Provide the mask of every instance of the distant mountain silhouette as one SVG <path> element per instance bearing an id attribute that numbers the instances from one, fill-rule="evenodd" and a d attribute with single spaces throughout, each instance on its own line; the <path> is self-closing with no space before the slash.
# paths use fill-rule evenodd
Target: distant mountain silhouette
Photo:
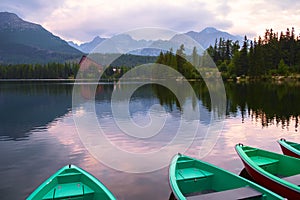
<path id="1" fill-rule="evenodd" d="M 145 56 L 158 56 L 160 52 L 172 48 L 175 53 L 177 48 L 178 49 L 183 40 L 185 40 L 188 36 L 196 41 L 205 49 L 214 44 L 216 39 L 223 38 L 235 41 L 237 40 L 242 41 L 242 37 L 232 35 L 226 32 L 223 32 L 212 27 L 209 27 L 199 32 L 190 31 L 186 33 L 174 35 L 170 40 L 136 40 L 129 35 L 123 34 L 118 35 L 108 38 L 95 37 L 92 41 L 78 45 L 71 41 L 67 42 L 49 32 L 40 25 L 25 21 L 20 18 L 15 14 L 6 12 L 0 12 L 0 64 L 17 64 L 36 63 L 63 62 L 76 59 L 78 61 L 84 53 L 114 53 L 129 54 Z M 190 47 L 186 47 L 186 53 L 191 54 L 193 46 L 191 43 Z"/>
<path id="2" fill-rule="evenodd" d="M 174 52 L 181 45 L 180 41 L 184 40 L 188 36 L 197 42 L 206 50 L 211 44 L 212 46 L 215 44 L 215 40 L 221 38 L 228 39 L 234 41 L 241 41 L 244 39 L 240 36 L 236 36 L 216 29 L 212 27 L 208 27 L 199 32 L 191 31 L 181 34 L 174 35 L 170 40 L 148 40 L 150 41 L 142 40 L 134 40 L 131 36 L 124 34 L 117 35 L 110 38 L 102 38 L 98 36 L 94 38 L 91 42 L 84 43 L 80 45 L 77 45 L 70 41 L 69 44 L 83 52 L 88 53 L 124 53 L 124 52 L 136 55 L 158 56 L 161 50 L 162 49 L 157 49 L 157 47 L 164 49 L 168 49 L 173 48 Z M 186 49 L 187 53 L 191 53 L 192 49 Z M 155 46 L 156 48 L 150 48 Z"/>
<path id="3" fill-rule="evenodd" d="M 185 34 L 189 36 L 195 40 L 200 44 L 206 49 L 207 48 L 211 45 L 213 46 L 215 42 L 216 39 L 219 40 L 219 38 L 230 39 L 228 40 L 237 41 L 243 41 L 243 37 L 239 36 L 232 35 L 226 32 L 220 31 L 213 27 L 208 27 L 199 32 L 190 31 L 186 33 Z"/>
<path id="4" fill-rule="evenodd" d="M 70 46 L 69 46 L 67 42 L 54 35 L 50 32 L 45 29 L 40 25 L 25 21 L 20 18 L 15 14 L 7 12 L 0 12 L 0 64 L 34 63 L 62 62 L 69 60 L 80 58 L 82 54 L 80 51 Z"/>
<path id="5" fill-rule="evenodd" d="M 102 38 L 98 36 L 96 36 L 92 41 L 84 43 L 80 45 L 77 44 L 72 41 L 69 41 L 68 44 L 73 47 L 81 51 L 82 52 L 88 53 L 92 51 L 93 51 L 94 48 L 106 39 L 107 38 Z"/>

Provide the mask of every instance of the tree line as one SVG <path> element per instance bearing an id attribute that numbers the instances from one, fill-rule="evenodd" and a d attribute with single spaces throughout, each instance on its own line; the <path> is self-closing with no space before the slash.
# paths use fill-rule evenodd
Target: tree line
<path id="1" fill-rule="evenodd" d="M 79 68 L 79 64 L 75 63 L 49 63 L 47 64 L 21 64 L 0 66 L 0 79 L 64 79 L 73 78 L 75 77 L 77 73 Z"/>
<path id="2" fill-rule="evenodd" d="M 183 44 L 176 50 L 176 54 L 174 55 L 172 47 L 169 51 L 168 51 L 164 53 L 164 52 L 161 51 L 156 62 L 156 63 L 166 65 L 177 71 L 182 74 L 185 78 L 190 79 L 196 79 L 200 78 L 200 75 L 196 68 L 195 68 L 193 64 L 197 63 L 198 65 L 199 61 L 199 57 L 198 56 L 196 47 L 194 47 L 193 52 L 192 58 L 196 59 L 192 61 L 191 60 L 191 56 L 187 56 L 185 53 L 185 48 Z M 164 73 L 168 73 L 169 72 L 165 70 L 165 72 L 163 71 L 158 71 L 153 73 L 164 74 L 166 78 L 169 75 Z M 159 77 L 159 75 L 156 76 Z"/>
<path id="3" fill-rule="evenodd" d="M 226 77 L 243 76 L 243 75 L 253 77 L 277 75 L 288 75 L 292 73 L 300 73 L 300 37 L 295 35 L 295 30 L 287 28 L 285 32 L 278 33 L 273 31 L 273 29 L 266 29 L 265 33 L 263 37 L 260 36 L 252 41 L 247 39 L 245 35 L 241 48 L 238 42 L 234 42 L 220 38 L 218 42 L 216 41 L 215 46 L 210 46 L 207 50 L 222 73 L 222 75 Z"/>
<path id="4" fill-rule="evenodd" d="M 295 31 L 293 27 L 290 31 L 289 27 L 286 32 L 276 33 L 271 29 L 266 30 L 264 37 L 259 36 L 258 39 L 248 40 L 247 36 L 244 37 L 244 41 L 240 45 L 239 41 L 233 41 L 228 39 L 220 38 L 216 40 L 214 45 L 210 45 L 202 55 L 198 55 L 196 47 L 193 50 L 192 55 L 186 55 L 184 52 L 185 49 L 183 44 L 177 51 L 175 55 L 173 55 L 172 49 L 165 53 L 161 52 L 157 60 L 157 63 L 168 65 L 184 75 L 187 78 L 199 78 L 199 73 L 196 69 L 201 70 L 201 68 L 212 67 L 212 64 L 207 57 L 207 53 L 211 58 L 224 78 L 235 78 L 239 76 L 260 77 L 276 75 L 282 75 L 286 76 L 292 73 L 296 74 L 300 73 L 300 37 L 295 35 Z"/>

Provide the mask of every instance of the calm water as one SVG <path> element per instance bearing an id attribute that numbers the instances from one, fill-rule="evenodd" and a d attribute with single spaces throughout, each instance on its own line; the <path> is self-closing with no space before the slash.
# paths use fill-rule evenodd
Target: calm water
<path id="1" fill-rule="evenodd" d="M 168 171 L 167 167 L 148 173 L 132 174 L 111 169 L 93 157 L 85 147 L 79 138 L 72 114 L 84 116 L 91 104 L 95 105 L 95 111 L 97 119 L 110 141 L 122 149 L 136 153 L 142 153 L 158 149 L 167 144 L 174 137 L 186 104 L 199 104 L 200 115 L 199 128 L 194 142 L 186 153 L 197 158 L 203 135 L 207 132 L 212 114 L 211 103 L 209 99 L 209 94 L 204 84 L 194 82 L 193 87 L 196 91 L 198 99 L 194 100 L 186 96 L 185 105 L 179 105 L 174 95 L 163 87 L 155 85 L 147 85 L 137 90 L 131 98 L 129 106 L 129 113 L 133 121 L 140 126 L 145 126 L 151 122 L 149 111 L 154 105 L 161 104 L 165 111 L 161 113 L 166 116 L 165 126 L 160 134 L 145 140 L 138 139 L 134 140 L 120 131 L 115 124 L 110 106 L 111 93 L 114 89 L 123 90 L 128 85 L 101 84 L 97 87 L 95 104 L 90 98 L 94 96 L 89 84 L 82 84 L 81 89 L 81 94 L 85 101 L 76 103 L 72 109 L 72 84 L 66 83 L 40 83 L 0 82 L 0 91 L 0 192 L 2 200 L 24 199 L 42 182 L 61 167 L 70 163 L 77 165 L 86 170 L 102 181 L 115 195 L 119 199 L 169 199 L 171 192 L 168 183 Z M 226 107 L 226 115 L 220 137 L 214 147 L 203 160 L 210 162 L 238 174 L 243 168 L 242 164 L 235 152 L 234 147 L 235 143 L 242 143 L 277 152 L 281 151 L 276 141 L 282 137 L 299 142 L 298 123 L 300 111 L 299 101 L 300 97 L 300 86 L 291 84 L 279 85 L 262 83 L 258 84 L 225 84 L 227 98 Z M 129 168 L 133 167 L 129 161 Z M 110 155 L 117 158 L 119 155 Z"/>

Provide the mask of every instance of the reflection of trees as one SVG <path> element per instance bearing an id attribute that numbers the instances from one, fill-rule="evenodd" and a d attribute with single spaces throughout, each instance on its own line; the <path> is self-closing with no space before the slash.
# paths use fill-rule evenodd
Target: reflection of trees
<path id="1" fill-rule="evenodd" d="M 168 89 L 162 86 L 158 85 L 153 85 L 154 94 L 157 96 L 160 101 L 161 105 L 167 105 L 171 110 L 175 104 L 178 109 L 182 110 L 181 106 L 179 102 L 181 101 L 184 103 L 192 97 L 192 92 L 195 92 L 195 97 L 197 98 L 192 98 L 192 105 L 194 109 L 200 99 L 202 105 L 209 111 L 215 111 L 220 117 L 223 113 L 221 111 L 226 109 L 219 106 L 223 106 L 225 99 L 224 94 L 222 94 L 221 90 L 223 86 L 218 83 L 219 82 L 207 80 L 207 82 L 200 81 L 194 82 L 190 82 L 191 88 L 192 86 L 193 91 L 187 90 L 184 85 L 178 84 L 177 91 L 181 99 L 178 100 L 174 94 Z M 214 98 L 215 101 L 212 108 L 212 103 L 210 95 L 215 95 Z M 208 88 L 210 88 L 211 92 L 210 94 Z"/>
<path id="2" fill-rule="evenodd" d="M 174 109 L 174 105 L 178 110 L 182 110 L 182 106 L 186 103 L 187 99 L 192 101 L 192 107 L 195 108 L 198 102 L 198 99 L 193 95 L 193 91 L 188 89 L 185 84 L 180 84 L 180 82 L 178 82 L 176 89 L 176 91 L 172 91 L 165 87 L 161 85 L 155 84 L 152 85 L 152 90 L 159 100 L 161 105 L 166 105 L 171 111 Z M 176 94 L 172 93 L 175 92 Z"/>
<path id="3" fill-rule="evenodd" d="M 181 107 L 179 102 L 175 95 L 175 94 L 165 87 L 161 85 L 154 84 L 153 86 L 152 84 L 152 89 L 154 93 L 158 98 L 161 105 L 166 105 L 172 111 L 175 105 L 177 109 L 181 110 Z"/>
<path id="4" fill-rule="evenodd" d="M 300 106 L 298 106 L 298 101 L 300 98 L 300 94 L 299 85 L 287 84 L 258 83 L 239 84 L 233 83 L 225 83 L 226 95 L 227 95 L 226 110 L 226 116 L 232 115 L 235 116 L 239 112 L 241 113 L 242 121 L 248 116 L 255 120 L 260 120 L 263 127 L 273 124 L 279 125 L 280 123 L 283 127 L 287 127 L 291 124 L 291 120 L 295 120 L 295 128 L 297 129 L 299 120 Z M 162 105 L 167 105 L 171 110 L 175 106 L 181 110 L 181 106 L 177 98 L 171 91 L 164 87 L 159 85 L 153 85 L 152 89 Z M 199 81 L 201 82 L 190 82 L 196 94 L 197 98 L 201 101 L 203 106 L 209 111 L 215 110 L 218 108 L 212 108 L 212 104 L 209 91 L 205 82 Z M 178 88 L 182 98 L 187 99 L 192 96 L 182 88 Z M 214 90 L 218 90 L 219 85 L 214 85 L 214 87 L 209 86 Z M 193 104 L 198 101 L 193 100 Z M 217 101 L 216 105 L 220 105 Z"/>
<path id="5" fill-rule="evenodd" d="M 281 123 L 283 127 L 285 126 L 289 126 L 291 120 L 294 119 L 295 121 L 295 127 L 297 130 L 300 110 L 300 106 L 298 106 L 298 101 L 300 97 L 299 85 L 283 84 L 279 85 L 270 83 L 260 83 L 238 84 L 230 83 L 225 85 L 226 89 L 228 98 L 228 114 L 233 114 L 237 113 L 237 109 L 241 111 L 242 117 L 244 120 L 245 115 L 249 114 L 252 118 L 257 120 L 260 119 L 263 127 L 273 124 L 277 125 Z"/>
<path id="6" fill-rule="evenodd" d="M 225 88 L 227 97 L 226 104 L 226 116 L 234 116 L 240 113 L 242 117 L 242 121 L 249 115 L 253 120 L 260 121 L 263 127 L 273 124 L 277 125 L 281 124 L 283 127 L 290 126 L 292 120 L 294 120 L 296 129 L 297 129 L 299 120 L 300 106 L 298 106 L 298 101 L 300 98 L 300 94 L 299 85 L 295 85 L 289 84 L 281 85 L 269 83 L 251 83 L 245 84 L 225 83 Z M 213 108 L 207 84 L 211 90 L 218 91 L 221 86 L 207 80 L 206 84 L 204 81 L 190 82 L 191 85 L 195 92 L 197 99 L 191 99 L 192 96 L 191 91 L 185 89 L 184 85 L 179 82 L 174 93 L 172 91 L 161 85 L 155 84 L 144 85 L 135 92 L 131 98 L 137 98 L 148 99 L 153 97 L 153 93 L 157 97 L 161 105 L 165 106 L 171 111 L 178 109 L 178 110 L 182 111 L 182 106 L 179 102 L 185 103 L 191 100 L 194 109 L 199 101 L 209 112 L 221 110 L 217 107 L 222 104 L 219 102 L 215 102 Z M 87 98 L 94 95 L 96 91 L 96 101 L 111 100 L 111 95 L 114 89 L 124 93 L 124 99 L 127 98 L 127 91 L 135 87 L 134 83 L 128 84 L 104 84 L 98 85 L 97 89 L 92 91 L 88 88 L 92 85 L 85 85 L 80 88 Z M 179 94 L 179 100 L 176 96 L 175 93 Z M 215 98 L 218 100 L 223 98 Z M 219 95 L 216 91 L 215 94 Z"/>
<path id="7" fill-rule="evenodd" d="M 0 138 L 17 140 L 26 138 L 31 131 L 38 127 L 40 128 L 44 128 L 54 120 L 68 113 L 72 106 L 72 84 L 40 83 L 24 83 L 18 82 L 16 83 L 2 83 L 0 89 L 0 119 L 1 123 L 0 130 Z"/>

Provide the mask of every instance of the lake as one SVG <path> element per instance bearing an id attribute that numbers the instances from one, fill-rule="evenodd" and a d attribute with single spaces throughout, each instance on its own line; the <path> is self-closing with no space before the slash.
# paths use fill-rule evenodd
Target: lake
<path id="1" fill-rule="evenodd" d="M 170 154 L 183 149 L 186 154 L 197 157 L 207 134 L 212 130 L 211 122 L 215 115 L 215 123 L 219 123 L 217 139 L 202 159 L 237 174 L 242 171 L 243 166 L 234 149 L 235 144 L 241 143 L 281 153 L 280 148 L 276 141 L 283 137 L 289 140 L 300 142 L 298 131 L 300 108 L 299 102 L 300 96 L 300 85 L 295 83 L 282 84 L 260 83 L 249 83 L 245 84 L 225 83 L 226 97 L 225 112 L 220 114 L 218 109 L 213 108 L 209 92 L 204 83 L 198 82 L 190 83 L 195 91 L 196 99 L 184 92 L 184 98 L 179 101 L 174 93 L 162 86 L 149 84 L 139 87 L 131 96 L 127 105 L 126 99 L 118 98 L 115 102 L 115 113 L 111 106 L 113 91 L 125 92 L 137 83 L 101 83 L 96 86 L 92 83 L 81 83 L 74 89 L 82 98 L 74 102 L 73 83 L 64 82 L 0 82 L 0 192 L 2 200 L 24 199 L 41 183 L 60 168 L 70 163 L 79 166 L 92 174 L 107 186 L 118 199 L 169 199 L 171 192 L 168 182 L 168 165 Z M 83 138 L 95 130 L 91 127 L 98 124 L 112 147 L 102 141 L 93 141 L 100 147 L 91 151 L 91 145 Z M 127 126 L 129 122 L 140 128 L 146 128 L 160 132 L 152 136 L 147 132 L 136 133 L 132 136 L 128 133 L 124 134 L 122 127 Z M 200 118 L 196 120 L 197 131 L 193 134 L 189 134 L 193 129 L 195 120 L 184 118 L 187 113 L 190 118 L 193 109 L 198 109 Z M 173 138 L 177 136 L 179 127 L 185 125 L 186 137 L 178 136 L 180 142 L 174 142 Z M 95 116 L 96 122 L 87 121 L 85 128 L 81 128 L 80 120 L 90 115 Z M 128 113 L 131 121 L 126 121 L 123 115 L 119 117 L 116 123 L 116 112 L 122 115 L 124 106 L 128 109 Z M 170 149 L 164 154 L 162 150 L 166 145 Z M 152 121 L 164 127 L 151 126 Z M 151 160 L 147 160 L 151 153 L 156 156 Z M 193 140 L 186 148 L 185 144 Z M 113 148 L 121 150 L 115 152 Z M 128 153 L 130 160 L 126 159 Z"/>

